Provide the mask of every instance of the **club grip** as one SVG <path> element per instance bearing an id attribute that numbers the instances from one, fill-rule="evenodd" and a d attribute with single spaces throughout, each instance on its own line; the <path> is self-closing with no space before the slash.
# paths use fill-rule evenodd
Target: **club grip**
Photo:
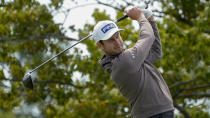
<path id="1" fill-rule="evenodd" d="M 128 17 L 128 15 L 124 15 L 124 16 L 116 20 L 116 22 L 118 22 Z"/>
<path id="2" fill-rule="evenodd" d="M 122 20 L 123 20 L 129 16 L 125 15 L 124 16 L 116 20 L 116 22 L 118 22 Z M 150 1 L 148 2 L 146 2 L 146 6 L 145 9 L 149 8 L 148 7 L 148 5 Z"/>

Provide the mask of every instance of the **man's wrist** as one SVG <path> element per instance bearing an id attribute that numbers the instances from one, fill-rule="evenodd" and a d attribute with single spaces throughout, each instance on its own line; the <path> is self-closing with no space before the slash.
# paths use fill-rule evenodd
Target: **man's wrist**
<path id="1" fill-rule="evenodd" d="M 148 21 L 155 21 L 153 14 L 152 16 L 148 18 Z"/>
<path id="2" fill-rule="evenodd" d="M 142 12 L 141 16 L 136 20 L 139 22 L 144 18 L 145 18 L 145 16 Z"/>

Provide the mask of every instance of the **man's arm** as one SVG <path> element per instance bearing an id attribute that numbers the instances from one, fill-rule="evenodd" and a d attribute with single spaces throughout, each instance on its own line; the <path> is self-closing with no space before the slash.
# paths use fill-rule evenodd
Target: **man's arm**
<path id="1" fill-rule="evenodd" d="M 153 16 L 152 16 L 149 18 L 148 19 L 152 27 L 155 37 L 155 41 L 154 41 L 147 57 L 146 60 L 148 60 L 152 63 L 156 62 L 157 60 L 161 58 L 162 54 L 161 42 L 159 34 L 158 29 L 156 22 L 157 21 L 155 21 Z"/>
<path id="2" fill-rule="evenodd" d="M 131 55 L 132 59 L 136 62 L 136 66 L 139 67 L 144 61 L 147 57 L 151 48 L 152 45 L 155 39 L 153 30 L 149 22 L 145 17 L 143 13 L 137 8 L 134 8 L 126 12 L 129 17 L 134 20 L 137 20 L 139 22 L 140 28 L 140 40 L 138 40 L 134 46 L 129 50 L 131 51 Z"/>

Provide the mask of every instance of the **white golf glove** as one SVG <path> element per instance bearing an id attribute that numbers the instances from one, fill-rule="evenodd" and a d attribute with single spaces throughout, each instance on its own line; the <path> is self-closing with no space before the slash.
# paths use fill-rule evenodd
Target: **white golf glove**
<path id="1" fill-rule="evenodd" d="M 141 9 L 141 10 L 144 14 L 147 19 L 151 17 L 153 14 L 153 12 L 151 10 L 147 9 Z"/>
<path id="2" fill-rule="evenodd" d="M 147 19 L 151 17 L 153 14 L 153 12 L 149 9 L 145 9 L 145 6 L 138 6 L 139 10 L 140 8 L 141 10 L 144 14 Z M 135 6 L 129 6 L 125 9 L 128 10 L 134 7 Z"/>

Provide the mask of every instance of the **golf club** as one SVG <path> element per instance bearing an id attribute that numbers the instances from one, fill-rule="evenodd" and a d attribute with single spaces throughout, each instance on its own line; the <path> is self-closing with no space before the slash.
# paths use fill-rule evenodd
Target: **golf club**
<path id="1" fill-rule="evenodd" d="M 33 88 L 34 79 L 32 79 L 31 74 L 31 73 L 35 71 L 47 63 L 63 53 L 75 46 L 81 42 L 91 37 L 93 35 L 91 34 L 87 36 L 80 40 L 76 43 L 62 51 L 56 55 L 47 60 L 32 70 L 28 73 L 24 75 L 26 76 L 23 77 L 23 83 L 26 88 L 34 89 Z"/>
<path id="2" fill-rule="evenodd" d="M 26 74 L 25 75 L 23 78 L 23 83 L 26 88 L 33 89 L 34 87 L 34 80 L 31 76 L 32 73 L 44 65 L 58 56 L 62 54 L 73 47 L 85 40 L 91 37 L 92 35 L 93 34 L 89 34 L 89 35 L 83 38 L 76 43 L 69 47 L 65 49 L 59 53 L 47 60 L 32 70 Z M 124 16 L 116 20 L 115 23 L 116 23 L 128 17 L 127 15 Z M 146 7 L 144 8 L 147 9 L 148 7 L 148 5 L 150 1 L 146 1 L 148 2 L 145 1 Z"/>

